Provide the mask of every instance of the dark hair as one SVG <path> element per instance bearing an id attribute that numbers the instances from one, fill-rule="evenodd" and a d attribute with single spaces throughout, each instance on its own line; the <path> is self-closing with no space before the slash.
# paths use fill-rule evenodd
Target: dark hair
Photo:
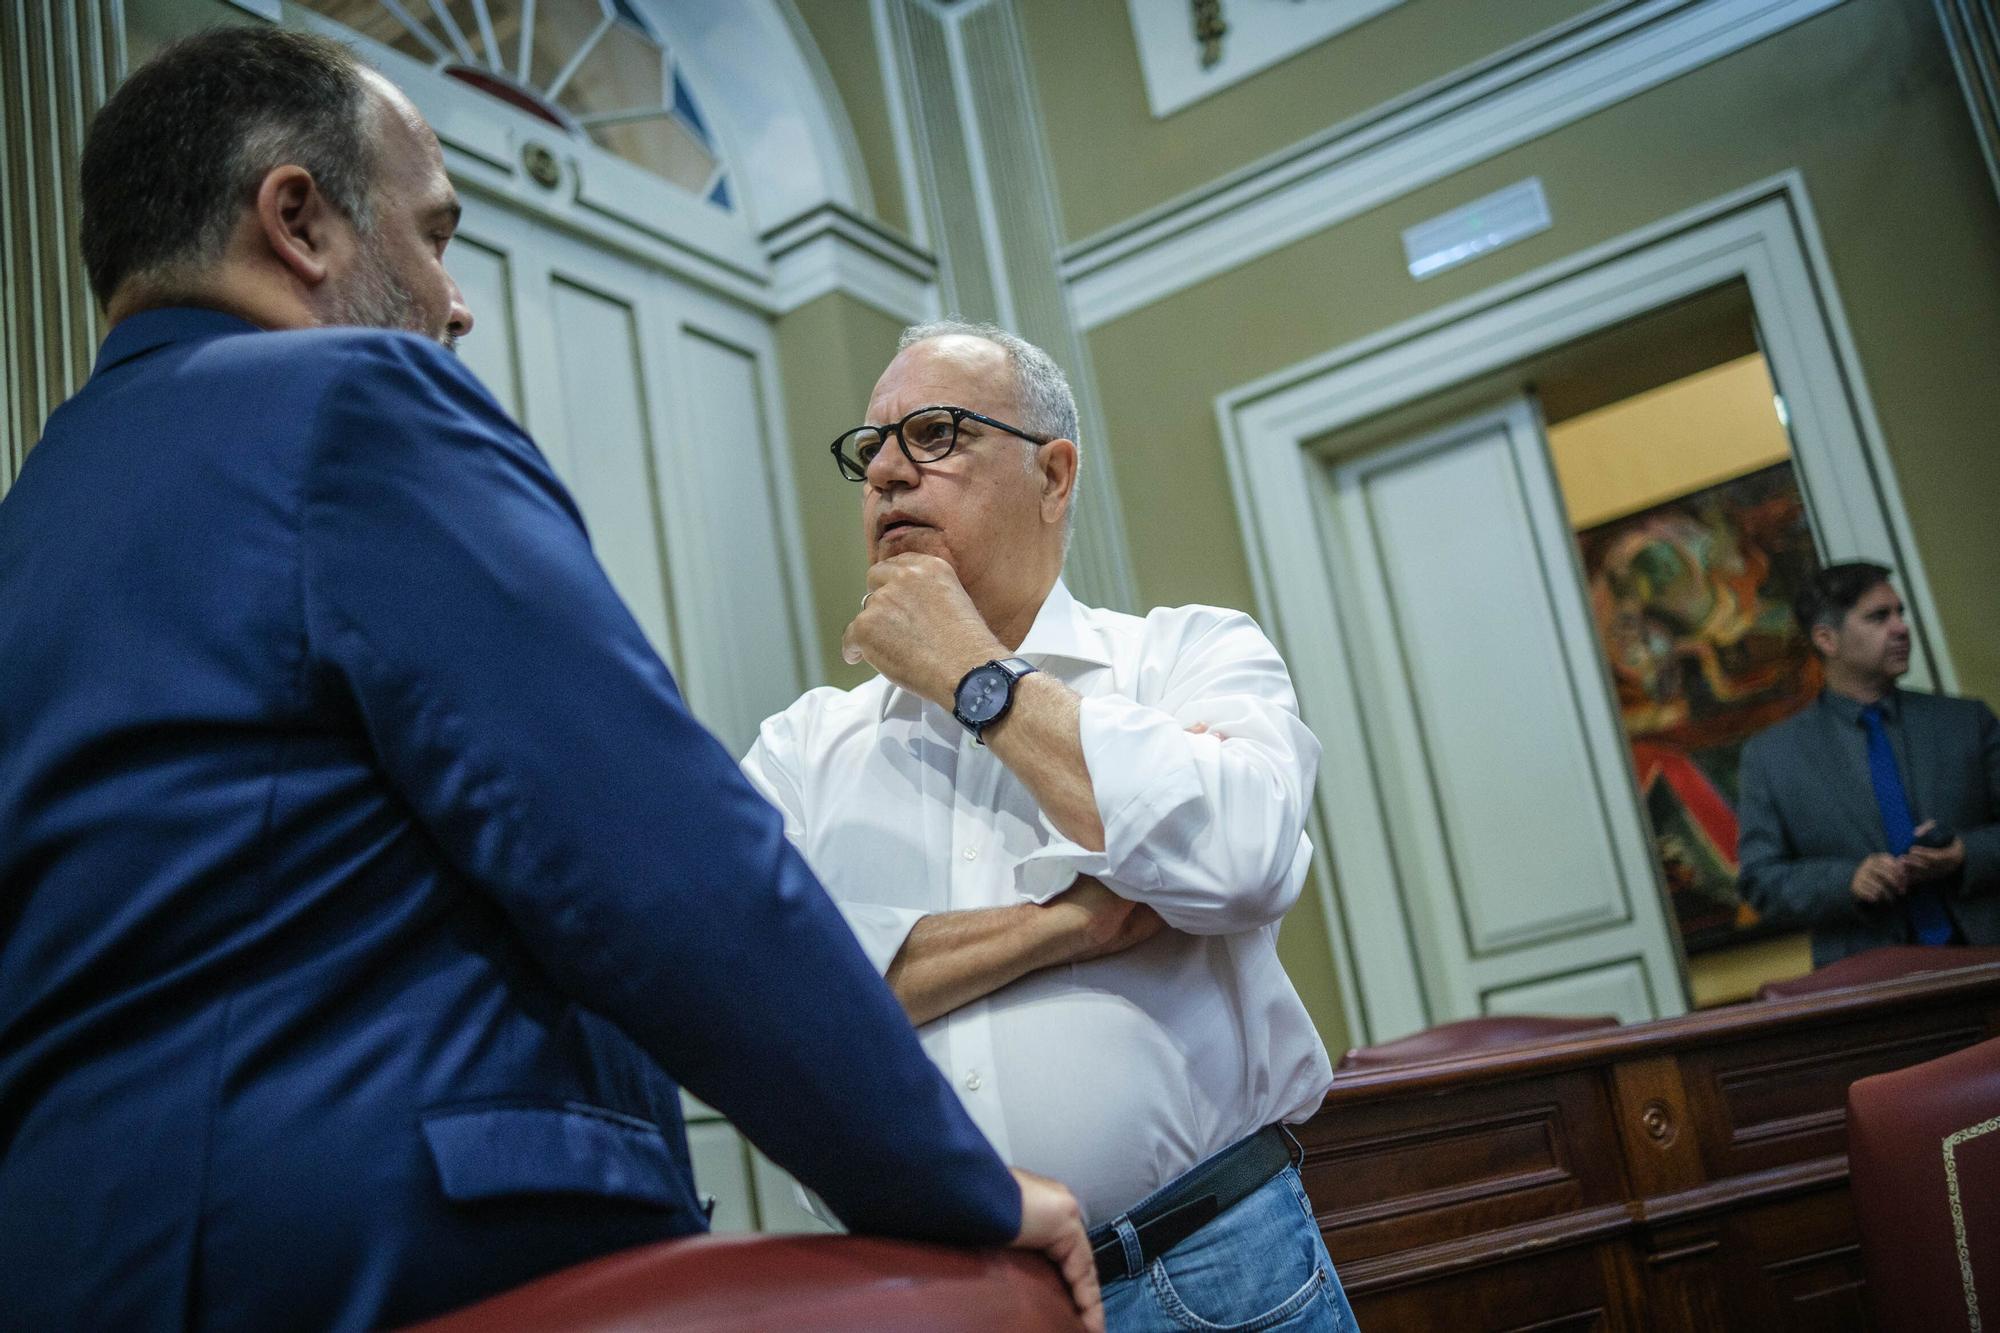
<path id="1" fill-rule="evenodd" d="M 1886 567 L 1866 560 L 1827 565 L 1804 583 L 1794 600 L 1794 612 L 1809 643 L 1815 626 L 1826 625 L 1837 629 L 1847 614 L 1868 591 L 1888 581 L 1891 571 Z"/>
<path id="2" fill-rule="evenodd" d="M 230 26 L 208 30 L 170 44 L 129 77 L 97 114 L 88 132 L 81 164 L 81 247 L 92 290 L 102 306 L 128 278 L 216 261 L 258 183 L 274 167 L 295 163 L 311 173 L 322 194 L 364 233 L 371 228 L 374 157 L 370 145 L 369 91 L 355 55 L 332 39 L 273 27 Z"/>

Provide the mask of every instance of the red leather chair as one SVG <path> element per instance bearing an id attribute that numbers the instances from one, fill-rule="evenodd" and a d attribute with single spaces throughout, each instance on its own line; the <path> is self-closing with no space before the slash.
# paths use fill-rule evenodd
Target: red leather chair
<path id="1" fill-rule="evenodd" d="M 1335 1067 L 1340 1072 L 1364 1071 L 1441 1060 L 1619 1025 L 1616 1016 L 1493 1015 L 1445 1023 L 1405 1037 L 1376 1045 L 1349 1049 Z"/>
<path id="2" fill-rule="evenodd" d="M 1922 1064 L 1856 1081 L 1849 1088 L 1847 1120 L 1851 1192 L 1860 1231 L 1869 1305 L 1877 1326 L 1887 1333 L 1952 1333 L 2000 1323 L 2000 1040 L 1992 1040 Z"/>
<path id="3" fill-rule="evenodd" d="M 1010 1250 L 973 1250 L 849 1236 L 702 1236 L 633 1249 L 553 1274 L 410 1330 L 405 1333 L 661 1333 L 767 1333 L 771 1330 L 811 1330 L 815 1333 L 996 1333 L 1024 1330 L 1076 1333 L 1082 1327 L 1056 1270 L 1039 1255 Z"/>
<path id="4" fill-rule="evenodd" d="M 1935 947 L 1906 945 L 1881 947 L 1859 953 L 1796 978 L 1763 984 L 1757 993 L 1760 1000 L 1790 999 L 1923 973 L 2000 962 L 2000 947 Z"/>

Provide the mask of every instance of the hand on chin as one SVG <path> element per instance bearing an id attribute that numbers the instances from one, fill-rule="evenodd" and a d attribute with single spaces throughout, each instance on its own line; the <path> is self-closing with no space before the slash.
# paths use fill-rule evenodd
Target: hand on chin
<path id="1" fill-rule="evenodd" d="M 843 658 L 851 665 L 864 660 L 896 684 L 945 705 L 962 674 L 973 665 L 1006 654 L 965 591 L 951 562 L 914 545 L 898 528 L 896 543 L 877 542 L 875 563 L 869 568 L 868 592 L 843 638 Z M 918 529 L 921 534 L 935 536 L 934 529 Z"/>

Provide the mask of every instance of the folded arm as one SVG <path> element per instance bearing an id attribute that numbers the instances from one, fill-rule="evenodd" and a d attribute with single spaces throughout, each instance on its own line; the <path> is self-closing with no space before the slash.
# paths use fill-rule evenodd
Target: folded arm
<path id="1" fill-rule="evenodd" d="M 1120 898 L 1093 879 L 1081 876 L 1072 888 L 1047 902 L 926 915 L 915 922 L 884 976 L 913 1023 L 919 1026 L 1040 970 L 1121 952 L 1157 934 L 1164 924 L 1152 909 Z"/>

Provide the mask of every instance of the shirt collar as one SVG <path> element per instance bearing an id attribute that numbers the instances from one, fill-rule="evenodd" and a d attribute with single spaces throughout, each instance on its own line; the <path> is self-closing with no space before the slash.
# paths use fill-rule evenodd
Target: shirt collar
<path id="1" fill-rule="evenodd" d="M 1026 658 L 1040 668 L 1059 674 L 1058 664 L 1068 663 L 1101 667 L 1111 664 L 1111 656 L 1101 631 L 1089 621 L 1085 609 L 1071 595 L 1059 578 L 1041 605 L 1027 635 L 1013 655 Z M 884 680 L 880 716 L 885 719 L 893 712 L 916 714 L 923 704 L 921 697 Z"/>
<path id="2" fill-rule="evenodd" d="M 1820 695 L 1823 706 L 1829 708 L 1842 723 L 1851 727 L 1860 725 L 1864 704 L 1826 688 Z M 1900 691 L 1893 686 L 1876 702 L 1886 722 L 1895 723 L 1900 721 Z"/>
<path id="3" fill-rule="evenodd" d="M 118 365 L 172 343 L 206 339 L 235 334 L 262 332 L 259 327 L 237 316 L 214 310 L 194 307 L 166 307 L 143 311 L 125 318 L 112 328 L 102 345 L 92 374 L 101 374 Z"/>

